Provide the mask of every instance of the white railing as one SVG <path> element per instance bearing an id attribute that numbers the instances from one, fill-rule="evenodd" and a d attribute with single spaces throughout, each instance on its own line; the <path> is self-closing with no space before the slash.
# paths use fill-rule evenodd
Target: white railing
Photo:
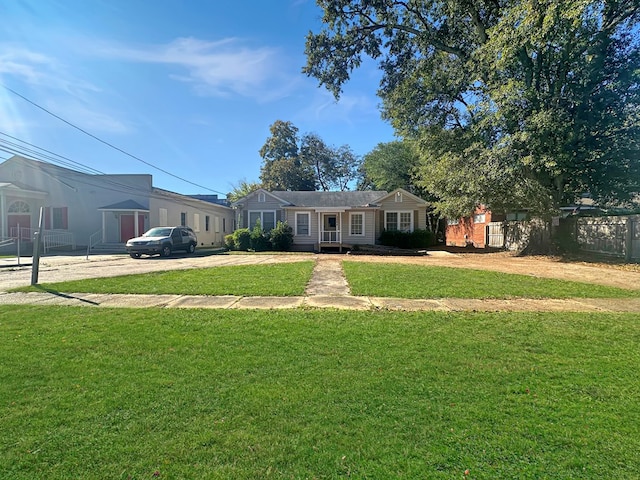
<path id="1" fill-rule="evenodd" d="M 90 235 L 87 248 L 87 253 L 86 258 L 88 259 L 89 256 L 92 248 L 96 245 L 102 242 L 102 230 L 99 230 L 91 235 Z"/>
<path id="2" fill-rule="evenodd" d="M 325 230 L 321 231 L 321 243 L 340 243 L 341 241 L 340 231 L 339 230 L 327 231 L 323 231 Z"/>
<path id="3" fill-rule="evenodd" d="M 28 227 L 10 227 L 9 230 L 9 237 L 15 239 L 19 239 L 23 241 L 32 241 L 34 238 L 35 230 Z"/>
<path id="4" fill-rule="evenodd" d="M 49 230 L 45 230 L 42 239 L 44 251 L 46 253 L 52 248 L 61 247 L 65 247 L 70 246 L 72 250 L 75 250 L 75 241 L 74 234 L 70 232 L 64 231 Z"/>

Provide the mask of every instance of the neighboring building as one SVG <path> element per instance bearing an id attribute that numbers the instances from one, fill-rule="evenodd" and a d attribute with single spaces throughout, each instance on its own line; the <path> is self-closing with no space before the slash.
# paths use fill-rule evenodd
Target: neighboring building
<path id="1" fill-rule="evenodd" d="M 20 226 L 20 238 L 31 239 L 38 226 L 40 208 L 44 207 L 44 231 L 45 246 L 59 245 L 71 248 L 86 247 L 90 242 L 121 243 L 144 232 L 152 226 L 185 225 L 192 227 L 198 237 L 199 245 L 223 245 L 225 235 L 233 231 L 233 210 L 226 206 L 198 199 L 153 187 L 151 174 L 116 175 L 84 173 L 55 165 L 18 156 L 14 156 L 0 164 L 0 238 L 16 238 Z"/>
<path id="2" fill-rule="evenodd" d="M 390 193 L 383 191 L 345 191 L 335 192 L 313 191 L 268 191 L 260 189 L 231 204 L 237 213 L 237 228 L 253 228 L 258 220 L 263 229 L 268 231 L 274 227 L 278 221 L 286 222 L 293 228 L 294 236 L 293 249 L 298 250 L 320 251 L 327 248 L 350 248 L 356 245 L 376 244 L 383 229 L 407 231 L 426 228 L 426 214 L 427 202 L 400 188 Z"/>
<path id="3" fill-rule="evenodd" d="M 478 248 L 484 248 L 490 246 L 500 248 L 504 247 L 505 229 L 504 222 L 519 221 L 526 220 L 529 214 L 525 211 L 512 212 L 507 214 L 497 214 L 492 212 L 484 206 L 480 204 L 471 216 L 457 219 L 448 219 L 445 234 L 446 245 L 462 247 L 471 246 Z"/>

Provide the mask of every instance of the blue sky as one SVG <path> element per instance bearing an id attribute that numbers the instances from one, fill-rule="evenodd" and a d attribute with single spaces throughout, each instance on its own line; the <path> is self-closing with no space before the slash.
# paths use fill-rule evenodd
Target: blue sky
<path id="1" fill-rule="evenodd" d="M 0 83 L 77 126 L 160 169 L 193 183 L 185 182 L 108 147 L 50 115 L 0 86 L 0 141 L 8 134 L 105 173 L 151 173 L 155 186 L 181 193 L 227 193 L 239 180 L 258 181 L 261 162 L 258 152 L 269 135 L 269 126 L 276 120 L 290 121 L 303 133 L 316 133 L 331 146 L 349 145 L 357 155 L 365 155 L 379 143 L 394 140 L 392 128 L 380 119 L 376 94 L 380 75 L 373 62 L 366 62 L 353 76 L 339 102 L 313 78 L 303 75 L 305 37 L 309 31 L 319 32 L 321 11 L 312 0 L 41 0 L 27 1 L 13 0 L 0 3 L 3 27 L 0 31 Z M 11 155 L 0 151 L 0 160 Z"/>

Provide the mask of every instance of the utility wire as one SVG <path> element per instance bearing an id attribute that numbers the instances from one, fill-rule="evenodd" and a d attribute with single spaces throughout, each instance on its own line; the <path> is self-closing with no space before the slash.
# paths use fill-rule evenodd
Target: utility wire
<path id="1" fill-rule="evenodd" d="M 54 117 L 75 129 L 103 144 L 108 146 L 113 149 L 142 163 L 170 176 L 177 179 L 203 189 L 219 194 L 226 195 L 225 193 L 206 187 L 190 181 L 154 165 L 100 138 L 54 113 L 5 85 L 0 83 L 0 85 L 10 92 L 39 109 Z"/>

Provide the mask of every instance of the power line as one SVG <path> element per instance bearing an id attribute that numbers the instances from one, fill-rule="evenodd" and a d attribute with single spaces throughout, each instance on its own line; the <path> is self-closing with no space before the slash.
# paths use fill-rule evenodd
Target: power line
<path id="1" fill-rule="evenodd" d="M 195 186 L 209 191 L 215 193 L 226 195 L 225 193 L 197 184 L 154 165 L 104 140 L 76 125 L 54 113 L 31 100 L 7 86 L 1 83 L 0 85 L 10 92 L 39 109 L 99 142 L 123 154 L 157 170 L 172 177 Z"/>

